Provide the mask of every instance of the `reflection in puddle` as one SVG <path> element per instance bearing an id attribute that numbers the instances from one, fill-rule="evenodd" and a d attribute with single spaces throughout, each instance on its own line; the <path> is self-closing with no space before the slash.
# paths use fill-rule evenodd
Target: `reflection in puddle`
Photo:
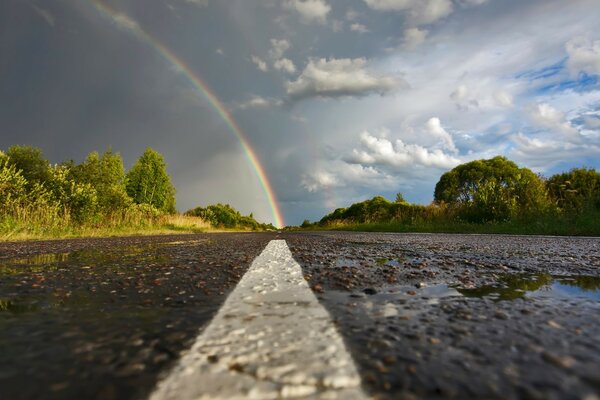
<path id="1" fill-rule="evenodd" d="M 412 318 L 424 312 L 423 303 L 432 305 L 437 304 L 441 298 L 457 296 L 462 296 L 456 289 L 444 284 L 438 284 L 416 289 L 415 286 L 399 285 L 388 287 L 379 291 L 372 289 L 367 289 L 363 292 L 351 293 L 344 291 L 327 291 L 321 296 L 330 307 L 336 308 L 340 307 L 359 318 L 365 318 L 371 315 L 387 318 L 388 317 Z"/>
<path id="2" fill-rule="evenodd" d="M 562 298 L 579 297 L 600 300 L 600 277 L 586 276 L 560 276 L 554 277 L 549 274 L 539 274 L 535 275 L 527 274 L 511 274 L 502 276 L 498 285 L 488 285 L 477 288 L 469 289 L 465 289 L 457 288 L 457 291 L 465 297 L 486 297 L 498 300 L 511 300 L 528 297 L 541 297 Z"/>
<path id="3" fill-rule="evenodd" d="M 329 290 L 319 296 L 333 309 L 341 309 L 359 318 L 382 317 L 396 317 L 409 319 L 423 313 L 428 308 L 423 305 L 437 305 L 442 298 L 456 297 L 479 298 L 489 298 L 495 301 L 528 298 L 579 298 L 600 300 L 600 277 L 584 276 L 554 276 L 547 274 L 513 274 L 501 276 L 499 284 L 482 286 L 478 288 L 468 289 L 442 284 L 431 285 L 419 288 L 403 285 L 377 289 L 371 288 L 366 289 L 362 292 L 352 292 Z"/>

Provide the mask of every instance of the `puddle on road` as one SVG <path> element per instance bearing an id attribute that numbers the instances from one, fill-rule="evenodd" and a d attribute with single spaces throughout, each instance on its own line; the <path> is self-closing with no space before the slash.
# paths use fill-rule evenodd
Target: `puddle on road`
<path id="1" fill-rule="evenodd" d="M 553 276 L 549 274 L 512 274 L 500 276 L 500 284 L 496 285 L 488 285 L 470 289 L 457 288 L 458 293 L 466 297 L 473 297 L 477 298 L 486 297 L 498 300 L 511 300 L 523 298 L 548 297 L 553 298 L 584 298 L 600 300 L 600 277 L 586 276 Z"/>
<path id="2" fill-rule="evenodd" d="M 319 296 L 334 309 L 353 314 L 359 318 L 368 316 L 412 318 L 424 312 L 426 308 L 424 305 L 436 305 L 444 298 L 454 297 L 461 298 L 489 298 L 495 301 L 513 300 L 527 298 L 572 298 L 600 300 L 600 277 L 584 276 L 554 276 L 547 274 L 513 274 L 499 277 L 500 283 L 471 289 L 465 289 L 457 286 L 442 284 L 437 284 L 418 288 L 414 286 L 392 286 L 381 289 L 369 288 L 361 292 L 327 291 Z"/>

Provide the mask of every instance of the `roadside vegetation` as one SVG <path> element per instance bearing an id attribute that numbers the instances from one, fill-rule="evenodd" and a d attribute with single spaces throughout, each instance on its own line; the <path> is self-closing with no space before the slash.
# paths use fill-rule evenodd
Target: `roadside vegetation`
<path id="1" fill-rule="evenodd" d="M 204 208 L 200 207 L 195 208 L 186 212 L 185 215 L 192 217 L 198 217 L 207 222 L 213 227 L 218 228 L 260 230 L 275 230 L 275 227 L 271 224 L 260 223 L 256 221 L 252 214 L 245 216 L 242 215 L 228 204 L 223 205 L 219 203 L 220 204 L 211 205 Z"/>
<path id="2" fill-rule="evenodd" d="M 522 168 L 506 158 L 498 156 L 487 160 L 478 160 L 460 165 L 442 175 L 435 188 L 433 202 L 428 205 L 408 204 L 400 192 L 394 202 L 380 196 L 342 208 L 337 209 L 317 222 L 304 221 L 300 228 L 307 229 L 326 229 L 403 232 L 449 232 L 571 235 L 600 235 L 600 173 L 593 169 L 579 168 L 547 178 L 537 175 L 527 168 Z"/>
<path id="3" fill-rule="evenodd" d="M 81 164 L 70 161 L 54 164 L 49 163 L 40 149 L 29 146 L 14 145 L 5 152 L 0 151 L 0 240 L 86 236 L 100 236 L 186 232 L 199 232 L 224 228 L 236 230 L 267 229 L 273 226 L 260 224 L 251 217 L 243 217 L 230 206 L 226 206 L 229 213 L 236 215 L 233 224 L 227 213 L 212 215 L 196 213 L 177 214 L 175 206 L 175 189 L 167 172 L 167 166 L 161 154 L 150 148 L 146 149 L 130 170 L 125 172 L 121 155 L 109 149 L 102 154 L 91 152 Z M 207 206 L 221 209 L 225 206 Z"/>

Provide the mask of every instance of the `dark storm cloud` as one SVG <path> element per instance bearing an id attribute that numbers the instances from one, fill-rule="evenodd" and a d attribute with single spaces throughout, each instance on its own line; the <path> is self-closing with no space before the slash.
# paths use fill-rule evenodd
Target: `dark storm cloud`
<path id="1" fill-rule="evenodd" d="M 89 0 L 4 0 L 0 4 L 0 149 L 18 143 L 40 146 L 53 162 L 71 158 L 81 161 L 90 150 L 103 150 L 109 145 L 122 153 L 128 166 L 150 145 L 164 154 L 178 191 L 179 209 L 217 201 L 227 202 L 266 221 L 273 220 L 258 180 L 232 131 L 188 78 L 151 43 L 156 40 L 183 61 L 196 76 L 202 79 L 228 108 L 261 161 L 281 203 L 287 222 L 299 223 L 306 218 L 314 220 L 334 208 L 381 193 L 391 198 L 400 190 L 408 200 L 428 203 L 441 170 L 423 165 L 413 168 L 395 161 L 405 153 L 434 154 L 442 132 L 447 143 L 456 143 L 450 156 L 461 161 L 501 154 L 518 156 L 518 161 L 550 172 L 562 156 L 561 166 L 577 166 L 577 152 L 563 152 L 557 144 L 571 140 L 590 166 L 598 167 L 597 111 L 600 106 L 600 89 L 588 83 L 583 91 L 567 84 L 586 73 L 586 82 L 597 82 L 600 50 L 599 10 L 596 0 L 533 0 L 529 1 L 429 0 L 425 2 L 401 0 L 320 0 L 315 2 L 267 0 L 102 0 L 131 24 L 138 24 L 150 37 L 141 37 L 98 11 Z M 552 78 L 553 91 L 543 91 L 525 75 L 527 71 L 544 71 L 559 64 L 563 66 Z M 425 129 L 429 121 L 437 121 L 440 129 Z M 365 136 L 373 145 L 365 149 Z"/>

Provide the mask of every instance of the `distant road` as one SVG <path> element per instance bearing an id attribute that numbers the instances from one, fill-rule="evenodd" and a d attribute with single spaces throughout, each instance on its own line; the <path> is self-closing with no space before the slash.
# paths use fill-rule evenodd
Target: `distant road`
<path id="1" fill-rule="evenodd" d="M 600 239 L 428 234 L 318 233 L 215 234 L 72 240 L 0 244 L 0 399 L 75 398 L 103 399 L 184 398 L 203 393 L 206 398 L 404 398 L 566 398 L 595 400 L 600 391 Z"/>

